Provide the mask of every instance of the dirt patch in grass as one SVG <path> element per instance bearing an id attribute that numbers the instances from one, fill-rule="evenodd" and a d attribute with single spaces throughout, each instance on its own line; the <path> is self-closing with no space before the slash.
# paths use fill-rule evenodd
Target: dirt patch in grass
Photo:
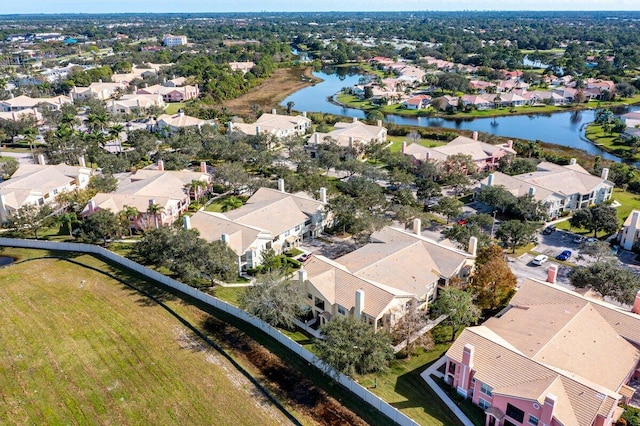
<path id="1" fill-rule="evenodd" d="M 366 425 L 367 423 L 326 393 L 323 389 L 318 388 L 314 383 L 287 365 L 279 358 L 271 353 L 261 345 L 234 327 L 210 316 L 205 321 L 204 326 L 205 330 L 230 349 L 257 368 L 276 390 L 287 397 L 295 406 L 296 410 L 304 413 L 322 425 Z"/>
<path id="2" fill-rule="evenodd" d="M 318 81 L 312 74 L 312 67 L 292 67 L 290 68 L 280 68 L 275 71 L 273 75 L 249 92 L 237 98 L 225 101 L 224 105 L 231 113 L 239 115 L 252 115 L 253 113 L 251 109 L 252 105 L 258 105 L 263 111 L 267 111 L 273 108 L 278 108 L 279 103 L 289 95 L 305 87 L 312 85 L 314 81 Z"/>

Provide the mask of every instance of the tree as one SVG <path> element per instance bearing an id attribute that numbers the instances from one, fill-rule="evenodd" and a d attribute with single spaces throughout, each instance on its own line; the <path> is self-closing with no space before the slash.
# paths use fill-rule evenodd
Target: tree
<path id="1" fill-rule="evenodd" d="M 392 335 L 394 342 L 405 345 L 402 351 L 409 359 L 419 345 L 428 350 L 433 348 L 433 342 L 430 333 L 418 336 L 416 334 L 420 332 L 427 324 L 428 320 L 427 311 L 419 309 L 413 303 L 405 312 L 404 316 L 396 323 Z"/>
<path id="2" fill-rule="evenodd" d="M 19 162 L 14 158 L 9 157 L 5 157 L 0 164 L 0 177 L 4 180 L 8 179 L 16 172 L 19 167 Z"/>
<path id="3" fill-rule="evenodd" d="M 123 227 L 127 228 L 129 231 L 129 235 L 132 236 L 133 232 L 132 222 L 137 220 L 140 214 L 139 210 L 135 207 L 124 205 L 123 209 L 120 213 L 122 223 Z"/>
<path id="4" fill-rule="evenodd" d="M 67 232 L 69 236 L 72 236 L 73 226 L 78 223 L 78 219 L 75 213 L 64 213 L 56 217 L 57 222 L 60 226 L 61 233 L 63 229 Z"/>
<path id="5" fill-rule="evenodd" d="M 455 340 L 456 333 L 463 327 L 468 326 L 477 322 L 480 316 L 480 311 L 473 303 L 473 298 L 472 294 L 460 289 L 452 287 L 446 287 L 439 291 L 438 297 L 433 305 L 433 309 L 437 314 L 449 316 L 445 320 L 452 328 L 452 332 L 451 341 Z"/>
<path id="6" fill-rule="evenodd" d="M 85 219 L 80 228 L 80 236 L 83 240 L 94 243 L 101 240 L 105 246 L 107 244 L 107 240 L 121 235 L 123 229 L 120 221 L 116 215 L 109 210 L 98 210 Z"/>
<path id="7" fill-rule="evenodd" d="M 629 269 L 618 264 L 613 260 L 601 260 L 587 267 L 579 266 L 571 276 L 571 283 L 576 287 L 588 287 L 596 291 L 604 297 L 610 297 L 619 302 L 629 305 L 633 304 L 637 292 L 640 287 L 640 278 Z"/>
<path id="8" fill-rule="evenodd" d="M 249 313 L 261 319 L 274 327 L 283 327 L 290 330 L 295 328 L 294 320 L 301 312 L 301 307 L 305 302 L 304 286 L 285 277 L 282 270 L 275 270 L 259 276 L 254 286 L 247 287 L 245 292 L 240 296 L 240 307 Z"/>
<path id="9" fill-rule="evenodd" d="M 452 217 L 459 216 L 462 212 L 463 203 L 457 199 L 452 197 L 442 197 L 434 208 L 434 211 L 445 215 L 448 223 Z"/>
<path id="10" fill-rule="evenodd" d="M 39 206 L 34 204 L 25 204 L 12 213 L 9 220 L 11 226 L 19 230 L 29 231 L 33 233 L 34 238 L 38 239 L 38 233 L 40 229 L 50 226 L 53 221 L 53 209 L 48 205 Z"/>
<path id="11" fill-rule="evenodd" d="M 146 212 L 148 217 L 152 217 L 154 226 L 156 229 L 159 228 L 160 224 L 158 220 L 158 217 L 162 217 L 161 216 L 164 211 L 164 207 L 161 206 L 155 203 L 150 203 L 147 208 Z"/>
<path id="12" fill-rule="evenodd" d="M 585 242 L 580 245 L 580 256 L 587 255 L 593 258 L 597 262 L 598 262 L 615 258 L 610 245 L 604 241 L 597 240 L 592 242 Z"/>
<path id="13" fill-rule="evenodd" d="M 467 188 L 471 183 L 470 179 L 464 171 L 452 171 L 445 175 L 443 179 L 443 184 L 451 186 L 454 190 L 454 194 L 458 195 L 466 191 Z"/>
<path id="14" fill-rule="evenodd" d="M 510 220 L 502 222 L 496 233 L 496 237 L 505 244 L 506 247 L 511 247 L 514 254 L 516 247 L 535 241 L 535 234 L 537 230 L 537 226 L 530 222 L 525 222 L 518 220 Z"/>
<path id="15" fill-rule="evenodd" d="M 118 181 L 113 175 L 109 174 L 100 174 L 92 177 L 89 183 L 88 187 L 96 192 L 104 193 L 108 193 L 113 192 L 117 189 Z"/>
<path id="16" fill-rule="evenodd" d="M 508 302 L 515 292 L 516 286 L 516 278 L 505 260 L 501 247 L 494 245 L 486 248 L 481 249 L 476 263 L 476 267 L 470 281 L 470 288 L 473 294 L 477 306 L 481 309 L 494 309 L 503 306 Z"/>
<path id="17" fill-rule="evenodd" d="M 221 212 L 225 212 L 239 208 L 243 206 L 243 201 L 241 198 L 234 196 L 230 196 L 222 201 Z"/>
<path id="18" fill-rule="evenodd" d="M 593 232 L 594 237 L 597 237 L 597 232 L 602 231 L 609 233 L 617 232 L 619 225 L 615 208 L 604 205 L 598 205 L 596 206 L 592 206 L 586 209 L 581 209 L 575 212 L 571 218 L 570 223 L 572 227 L 581 227 Z"/>
<path id="19" fill-rule="evenodd" d="M 247 184 L 249 180 L 249 176 L 241 162 L 229 162 L 227 163 L 223 163 L 216 167 L 215 176 L 219 182 L 227 186 L 234 191 L 238 190 L 243 186 Z"/>
<path id="20" fill-rule="evenodd" d="M 418 178 L 416 181 L 417 189 L 416 195 L 418 199 L 427 203 L 434 198 L 442 195 L 442 189 L 440 185 L 436 182 L 431 179 Z"/>
<path id="21" fill-rule="evenodd" d="M 504 213 L 516 203 L 516 199 L 504 186 L 498 185 L 491 186 L 485 186 L 477 193 L 476 200 L 500 210 Z"/>
<path id="22" fill-rule="evenodd" d="M 315 351 L 321 359 L 335 370 L 351 376 L 357 373 L 364 374 L 384 369 L 393 357 L 393 352 L 390 335 L 383 331 L 375 332 L 372 327 L 362 320 L 349 316 L 336 316 L 321 329 L 325 339 L 315 341 Z"/>

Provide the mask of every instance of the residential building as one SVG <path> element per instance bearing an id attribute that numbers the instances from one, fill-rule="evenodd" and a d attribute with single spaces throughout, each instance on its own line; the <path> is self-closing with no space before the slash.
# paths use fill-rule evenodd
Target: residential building
<path id="1" fill-rule="evenodd" d="M 33 119 L 37 123 L 42 123 L 42 116 L 40 112 L 36 109 L 31 108 L 27 108 L 19 111 L 8 112 L 0 111 L 0 120 L 4 120 L 18 122 L 29 118 Z"/>
<path id="2" fill-rule="evenodd" d="M 187 188 L 194 180 L 203 182 L 205 187 L 202 191 L 206 191 L 211 182 L 210 175 L 206 172 L 206 163 L 201 163 L 199 171 L 182 170 L 178 171 L 165 171 L 163 162 L 159 161 L 157 167 L 149 169 L 141 169 L 133 173 L 117 174 L 118 184 L 116 191 L 109 193 L 98 193 L 89 202 L 82 212 L 82 216 L 88 216 L 99 210 L 109 210 L 116 214 L 125 211 L 127 207 L 134 208 L 138 211 L 138 215 L 130 218 L 131 227 L 135 229 L 144 229 L 172 225 L 188 208 L 192 195 Z M 153 210 L 150 206 L 156 206 Z"/>
<path id="3" fill-rule="evenodd" d="M 335 316 L 352 316 L 368 323 L 376 330 L 380 329 L 391 330 L 397 323 L 415 303 L 417 297 L 413 294 L 359 277 L 351 272 L 344 266 L 323 256 L 313 254 L 304 264 L 298 275 L 298 280 L 304 287 L 306 291 L 308 304 L 318 325 L 323 326 Z"/>
<path id="4" fill-rule="evenodd" d="M 92 173 L 90 168 L 85 167 L 83 158 L 80 159 L 80 166 L 71 166 L 63 164 L 53 165 L 46 165 L 43 154 L 38 157 L 39 164 L 21 164 L 11 178 L 0 183 L 0 218 L 1 222 L 7 222 L 13 213 L 21 207 L 29 204 L 41 206 L 46 204 L 55 206 L 57 195 L 63 193 L 85 188 L 88 184 Z"/>
<path id="5" fill-rule="evenodd" d="M 376 125 L 368 125 L 354 118 L 352 123 L 338 122 L 334 124 L 334 130 L 328 133 L 314 132 L 307 142 L 307 148 L 313 157 L 317 154 L 317 149 L 319 144 L 334 142 L 339 146 L 346 149 L 356 149 L 361 148 L 373 143 L 385 143 L 387 140 L 387 129 L 382 126 L 382 121 L 378 120 Z"/>
<path id="6" fill-rule="evenodd" d="M 187 37 L 184 35 L 179 35 L 165 34 L 163 38 L 163 44 L 167 47 L 172 47 L 186 45 L 187 43 Z"/>
<path id="7" fill-rule="evenodd" d="M 243 62 L 230 62 L 229 64 L 230 68 L 234 71 L 240 71 L 244 74 L 245 74 L 252 69 L 255 65 L 255 63 L 251 61 L 247 61 Z"/>
<path id="8" fill-rule="evenodd" d="M 63 105 L 72 103 L 72 100 L 68 97 L 63 95 L 50 98 L 32 98 L 28 96 L 23 95 L 0 101 L 0 111 L 5 112 L 16 112 L 26 110 L 32 110 L 41 105 L 54 110 L 59 110 Z"/>
<path id="9" fill-rule="evenodd" d="M 99 82 L 95 83 L 91 83 L 88 87 L 74 87 L 71 91 L 70 95 L 74 100 L 91 99 L 91 98 L 105 101 L 115 96 L 126 89 L 127 85 L 121 82 Z"/>
<path id="10" fill-rule="evenodd" d="M 161 95 L 157 94 L 127 94 L 129 95 L 124 95 L 118 99 L 112 99 L 107 105 L 107 109 L 112 113 L 120 113 L 127 114 L 135 112 L 139 112 L 154 107 L 165 109 L 166 105 Z"/>
<path id="11" fill-rule="evenodd" d="M 640 317 L 603 302 L 591 300 L 556 285 L 526 279 L 506 308 L 482 325 L 465 329 L 446 353 L 445 381 L 457 390 L 458 394 L 469 399 L 484 410 L 487 426 L 539 425 L 607 426 L 616 423 L 623 410 L 621 404 L 629 403 L 638 386 L 640 353 Z M 640 294 L 636 299 L 633 312 L 640 312 Z M 556 267 L 551 267 L 549 281 L 555 282 Z"/>
<path id="12" fill-rule="evenodd" d="M 609 170 L 604 167 L 600 177 L 592 175 L 578 164 L 575 159 L 571 159 L 570 164 L 563 166 L 548 162 L 543 162 L 538 165 L 537 171 L 514 176 L 509 176 L 500 172 L 494 172 L 480 182 L 478 190 L 486 186 L 501 186 L 516 196 L 531 195 L 534 200 L 542 202 L 547 209 L 546 213 L 549 218 L 559 217 L 564 211 L 573 211 L 585 208 L 593 204 L 603 204 L 611 198 L 613 191 L 614 183 L 607 180 Z"/>
<path id="13" fill-rule="evenodd" d="M 640 235 L 640 211 L 634 209 L 627 218 L 624 223 L 619 238 L 621 246 L 626 250 L 632 250 L 639 243 Z"/>
<path id="14" fill-rule="evenodd" d="M 163 114 L 158 117 L 154 124 L 151 125 L 150 130 L 153 131 L 162 131 L 174 133 L 183 128 L 197 127 L 199 129 L 203 126 L 209 124 L 213 124 L 213 120 L 203 120 L 183 114 L 185 113 L 181 111 L 176 114 L 171 115 L 167 114 Z"/>
<path id="15" fill-rule="evenodd" d="M 467 280 L 475 263 L 477 241 L 474 237 L 470 243 L 469 252 L 465 252 L 452 246 L 437 242 L 422 236 L 420 219 L 414 220 L 413 232 L 387 226 L 371 235 L 369 243 L 362 247 L 335 260 L 339 264 L 358 277 L 402 292 L 406 295 L 413 295 L 417 307 L 422 309 L 436 298 L 438 286 L 447 286 L 451 279 Z"/>
<path id="16" fill-rule="evenodd" d="M 146 94 L 161 95 L 165 102 L 183 102 L 197 98 L 200 93 L 197 85 L 188 85 L 179 87 L 160 85 L 154 85 L 148 87 L 136 90 L 136 94 Z"/>
<path id="17" fill-rule="evenodd" d="M 271 113 L 263 113 L 256 122 L 250 124 L 246 123 L 229 122 L 229 131 L 239 131 L 248 135 L 264 135 L 262 134 L 272 135 L 278 139 L 290 136 L 303 136 L 311 127 L 311 120 L 306 117 L 306 113 L 295 116 L 277 114 L 274 108 Z"/>
<path id="18" fill-rule="evenodd" d="M 499 160 L 506 155 L 515 155 L 516 153 L 512 146 L 512 141 L 509 141 L 505 144 L 497 144 L 495 145 L 479 141 L 477 132 L 473 132 L 472 139 L 464 136 L 459 136 L 447 144 L 439 147 L 428 148 L 416 143 L 407 146 L 403 143 L 402 152 L 419 162 L 430 161 L 437 161 L 444 162 L 452 155 L 457 155 L 462 154 L 471 156 L 474 163 L 479 170 L 490 170 L 495 168 L 499 164 Z"/>
<path id="19" fill-rule="evenodd" d="M 413 110 L 426 108 L 430 105 L 431 101 L 431 96 L 422 94 L 421 94 L 410 97 L 402 102 L 402 107 L 408 109 L 413 109 Z"/>

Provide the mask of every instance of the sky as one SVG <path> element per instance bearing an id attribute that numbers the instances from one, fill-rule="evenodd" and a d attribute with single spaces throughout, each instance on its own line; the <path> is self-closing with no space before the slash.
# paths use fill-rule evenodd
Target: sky
<path id="1" fill-rule="evenodd" d="M 532 1 L 514 0 L 338 0 L 166 0 L 34 0 L 22 1 L 0 0 L 0 14 L 34 13 L 104 13 L 155 12 L 159 13 L 172 12 L 233 12 L 320 11 L 429 11 L 440 10 L 445 11 L 468 10 L 605 10 L 640 11 L 640 0 L 536 0 Z"/>

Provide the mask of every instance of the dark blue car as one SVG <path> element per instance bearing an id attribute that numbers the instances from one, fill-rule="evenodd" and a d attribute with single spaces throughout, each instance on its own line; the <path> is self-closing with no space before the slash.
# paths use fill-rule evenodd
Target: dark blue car
<path id="1" fill-rule="evenodd" d="M 556 258 L 557 260 L 561 260 L 564 261 L 570 258 L 572 254 L 573 253 L 569 250 L 565 250 L 559 254 Z"/>

